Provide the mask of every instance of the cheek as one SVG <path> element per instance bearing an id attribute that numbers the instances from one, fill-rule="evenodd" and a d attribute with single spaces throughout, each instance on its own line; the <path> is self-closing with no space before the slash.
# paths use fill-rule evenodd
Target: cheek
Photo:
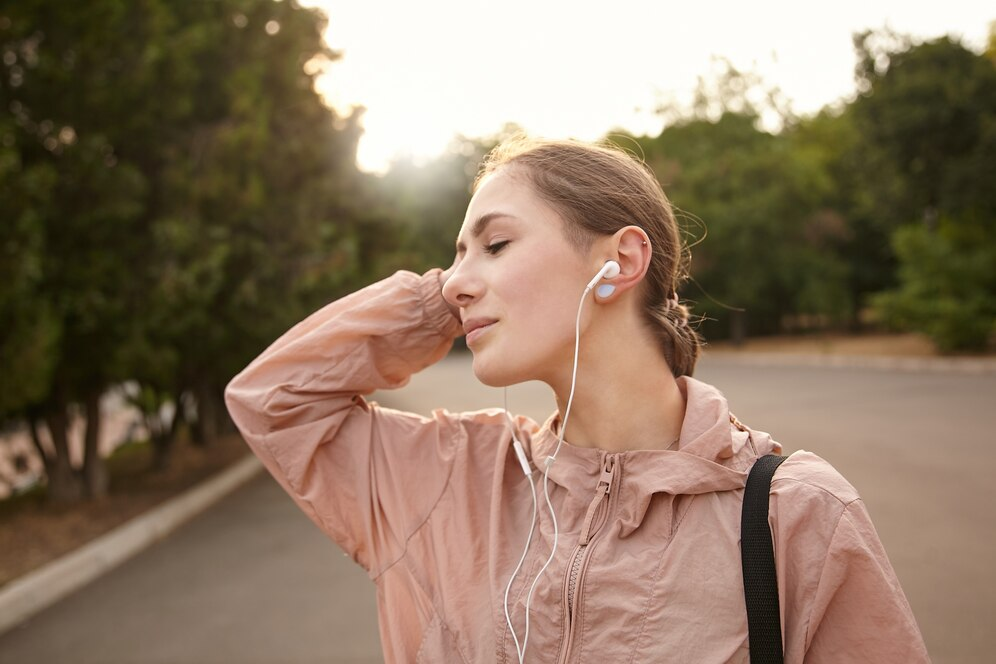
<path id="1" fill-rule="evenodd" d="M 573 293 L 565 279 L 551 275 L 550 269 L 537 269 L 530 271 L 524 269 L 503 280 L 500 296 L 505 322 L 496 346 L 486 347 L 474 355 L 474 373 L 483 384 L 496 387 L 531 380 L 544 379 L 559 363 L 569 361 L 573 351 L 575 318 L 579 293 Z"/>
<path id="2" fill-rule="evenodd" d="M 518 271 L 508 280 L 503 298 L 510 311 L 515 315 L 517 324 L 534 327 L 538 330 L 544 329 L 549 325 L 551 316 L 563 308 L 566 301 L 563 286 L 558 279 L 540 266 L 529 266 L 532 268 Z"/>
<path id="3" fill-rule="evenodd" d="M 490 281 L 493 290 L 501 303 L 501 307 L 518 343 L 532 347 L 536 344 L 562 343 L 567 340 L 573 343 L 574 325 L 579 299 L 585 283 L 572 263 L 573 256 L 547 251 L 534 250 L 516 255 L 515 260 L 502 263 L 500 272 L 496 271 Z"/>
<path id="4" fill-rule="evenodd" d="M 552 346 L 561 346 L 569 342 L 573 345 L 575 317 L 580 293 L 575 294 L 562 279 L 551 278 L 548 272 L 537 280 L 520 284 L 517 290 L 517 298 L 512 310 L 515 314 L 516 329 L 524 337 L 522 342 L 540 352 L 549 352 Z"/>

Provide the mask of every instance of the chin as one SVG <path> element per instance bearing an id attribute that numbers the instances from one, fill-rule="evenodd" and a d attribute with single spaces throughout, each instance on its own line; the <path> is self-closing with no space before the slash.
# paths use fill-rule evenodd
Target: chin
<path id="1" fill-rule="evenodd" d="M 481 383 L 490 387 L 505 387 L 530 380 L 521 376 L 515 367 L 511 366 L 506 362 L 498 362 L 497 366 L 474 353 L 473 369 L 475 376 Z"/>

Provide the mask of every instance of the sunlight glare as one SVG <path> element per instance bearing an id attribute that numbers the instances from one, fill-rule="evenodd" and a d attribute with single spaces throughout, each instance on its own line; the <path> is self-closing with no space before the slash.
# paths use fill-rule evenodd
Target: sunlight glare
<path id="1" fill-rule="evenodd" d="M 924 39 L 950 33 L 961 36 L 970 47 L 983 48 L 993 13 L 968 0 L 952 0 L 942 5 L 916 5 L 901 0 L 844 0 L 824 6 L 785 0 L 760 0 L 754 4 L 700 5 L 615 0 L 609 14 L 604 4 L 584 4 L 555 0 L 506 0 L 500 4 L 478 0 L 430 0 L 424 3 L 346 2 L 339 0 L 302 0 L 302 5 L 321 8 L 330 18 L 325 40 L 343 57 L 327 66 L 315 85 L 331 107 L 346 115 L 354 105 L 366 107 L 357 158 L 361 170 L 384 173 L 395 158 L 406 157 L 418 163 L 438 156 L 457 135 L 479 138 L 495 135 L 510 122 L 540 136 L 595 139 L 616 128 L 656 135 L 664 122 L 654 109 L 668 100 L 688 101 L 700 76 L 706 75 L 719 55 L 739 69 L 759 73 L 767 85 L 779 87 L 797 113 L 810 113 L 853 93 L 854 57 L 851 34 L 863 29 L 889 27 Z"/>

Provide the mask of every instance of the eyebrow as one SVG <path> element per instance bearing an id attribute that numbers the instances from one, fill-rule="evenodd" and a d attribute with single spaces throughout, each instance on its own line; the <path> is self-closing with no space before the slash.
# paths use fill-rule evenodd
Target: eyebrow
<path id="1" fill-rule="evenodd" d="M 514 215 L 498 211 L 485 214 L 476 219 L 472 226 L 470 231 L 472 238 L 477 238 L 484 232 L 489 223 L 498 218 L 502 218 L 517 219 Z M 462 241 L 458 240 L 456 244 L 456 251 L 458 255 L 466 252 L 466 244 Z"/>

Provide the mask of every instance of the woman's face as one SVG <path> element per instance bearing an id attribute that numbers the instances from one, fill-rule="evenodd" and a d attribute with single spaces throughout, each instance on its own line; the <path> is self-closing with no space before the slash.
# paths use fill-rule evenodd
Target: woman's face
<path id="1" fill-rule="evenodd" d="M 579 300 L 588 280 L 598 271 L 598 262 L 582 255 L 568 243 L 562 229 L 563 219 L 536 195 L 525 176 L 505 167 L 485 179 L 473 197 L 457 240 L 457 254 L 452 272 L 442 290 L 445 299 L 460 310 L 468 346 L 474 354 L 474 373 L 481 382 L 497 387 L 531 380 L 556 381 L 565 370 L 569 373 L 573 356 L 575 318 Z"/>

